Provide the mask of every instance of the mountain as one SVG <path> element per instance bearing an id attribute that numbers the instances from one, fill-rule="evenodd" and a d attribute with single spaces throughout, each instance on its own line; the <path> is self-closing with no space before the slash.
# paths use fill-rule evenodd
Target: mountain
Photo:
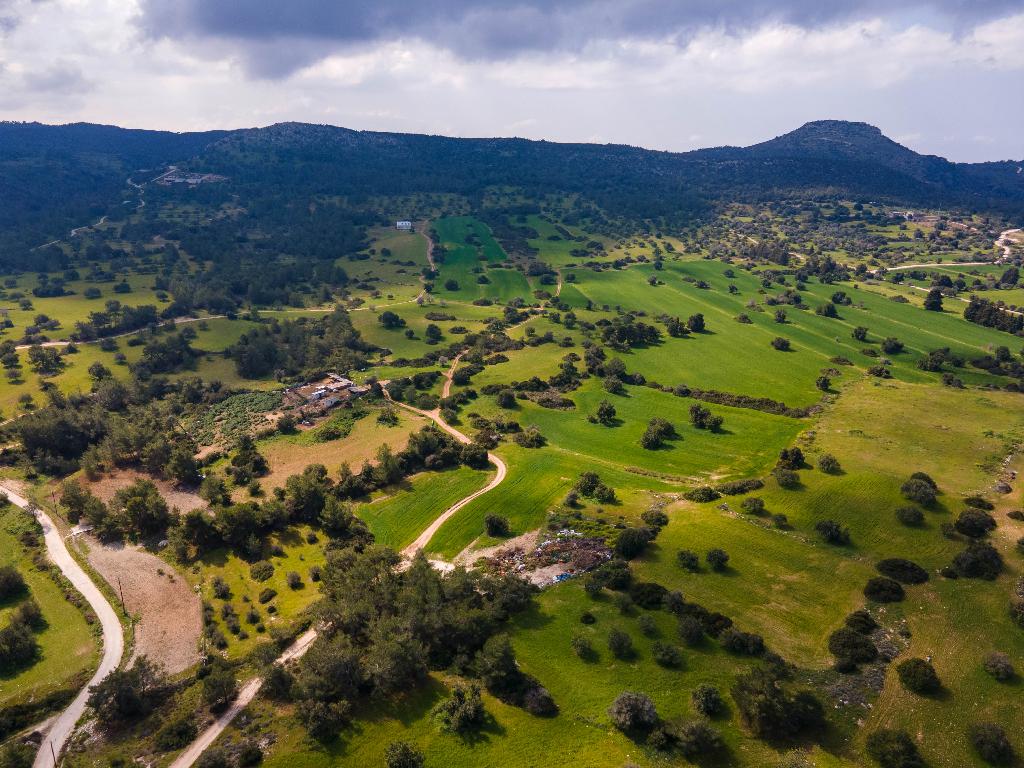
<path id="1" fill-rule="evenodd" d="M 567 144 L 519 139 L 471 139 L 354 130 L 326 125 L 283 123 L 262 128 L 191 133 L 134 130 L 87 124 L 53 126 L 34 123 L 0 123 L 0 259 L 12 261 L 5 253 L 25 253 L 33 246 L 59 236 L 92 217 L 123 214 L 125 179 L 132 171 L 170 163 L 230 176 L 229 187 L 267 195 L 343 195 L 349 197 L 447 191 L 478 199 L 489 186 L 514 186 L 538 197 L 551 192 L 578 194 L 622 218 L 658 220 L 669 226 L 683 223 L 719 200 L 759 200 L 786 196 L 863 198 L 910 206 L 965 207 L 1024 219 L 1024 161 L 966 164 L 917 153 L 884 136 L 878 128 L 862 123 L 822 119 L 751 147 L 720 147 L 681 153 L 663 152 L 622 145 Z"/>

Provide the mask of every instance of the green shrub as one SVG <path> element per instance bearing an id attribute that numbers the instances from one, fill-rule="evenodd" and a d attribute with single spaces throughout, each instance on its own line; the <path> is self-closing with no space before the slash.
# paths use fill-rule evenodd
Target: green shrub
<path id="1" fill-rule="evenodd" d="M 909 658 L 896 665 L 896 672 L 905 689 L 920 695 L 927 695 L 934 694 L 941 690 L 941 683 L 931 663 L 923 659 L 917 658 Z"/>

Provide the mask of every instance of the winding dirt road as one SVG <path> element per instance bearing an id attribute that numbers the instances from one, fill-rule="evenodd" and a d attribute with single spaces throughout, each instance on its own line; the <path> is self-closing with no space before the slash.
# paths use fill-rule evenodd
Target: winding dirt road
<path id="1" fill-rule="evenodd" d="M 257 677 L 250 680 L 242 687 L 233 703 L 172 762 L 169 768 L 190 768 L 205 750 L 211 746 L 227 727 L 252 701 L 258 693 L 264 681 L 262 677 Z M 302 657 L 309 649 L 317 637 L 317 630 L 311 629 L 301 635 L 274 663 L 281 665 Z"/>
<path id="2" fill-rule="evenodd" d="M 119 666 L 124 652 L 124 640 L 121 625 L 115 611 L 98 588 L 70 554 L 58 529 L 47 514 L 22 496 L 1 485 L 0 490 L 17 506 L 34 514 L 41 524 L 49 557 L 71 583 L 85 598 L 101 623 L 103 640 L 103 655 L 98 668 L 88 684 L 82 688 L 70 705 L 54 719 L 41 744 L 34 761 L 33 768 L 54 768 L 54 755 L 60 755 L 85 710 L 90 687 L 96 685 Z"/>

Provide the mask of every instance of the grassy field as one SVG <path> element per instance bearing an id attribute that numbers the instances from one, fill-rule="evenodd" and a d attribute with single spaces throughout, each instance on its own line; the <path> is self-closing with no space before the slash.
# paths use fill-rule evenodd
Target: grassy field
<path id="1" fill-rule="evenodd" d="M 29 593 L 42 610 L 47 625 L 35 635 L 40 651 L 37 660 L 30 666 L 9 677 L 0 676 L 0 708 L 17 703 L 29 703 L 60 689 L 75 688 L 83 683 L 98 660 L 98 642 L 81 611 L 66 600 L 63 591 L 49 575 L 35 568 L 31 555 L 19 538 L 22 533 L 34 529 L 34 524 L 21 509 L 9 504 L 0 509 L 0 566 L 12 565 L 21 573 L 29 589 Z M 21 601 L 0 602 L 0 627 L 6 626 L 10 615 Z"/>
<path id="2" fill-rule="evenodd" d="M 445 251 L 443 264 L 439 264 L 440 275 L 435 282 L 435 293 L 439 298 L 471 301 L 477 298 L 489 298 L 505 301 L 517 297 L 528 297 L 531 290 L 526 278 L 522 273 L 513 270 L 492 268 L 506 260 L 507 256 L 492 236 L 488 227 L 472 217 L 449 217 L 434 222 L 441 244 Z M 457 282 L 457 288 L 452 290 L 444 286 L 450 280 Z M 477 282 L 481 276 L 486 276 L 488 283 Z"/>

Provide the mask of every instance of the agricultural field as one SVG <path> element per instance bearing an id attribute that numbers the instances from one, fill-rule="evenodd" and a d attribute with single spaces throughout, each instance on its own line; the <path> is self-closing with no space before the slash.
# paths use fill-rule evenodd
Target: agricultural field
<path id="1" fill-rule="evenodd" d="M 1016 315 L 1000 310 L 965 319 L 971 297 L 1024 306 L 1016 254 L 1007 262 L 995 240 L 1013 221 L 975 211 L 906 208 L 846 198 L 721 202 L 688 223 L 631 219 L 570 193 L 536 196 L 498 185 L 476 197 L 451 193 L 320 195 L 295 208 L 213 191 L 146 189 L 147 205 L 52 245 L 69 269 L 11 274 L 0 297 L 2 359 L 3 472 L 58 502 L 92 575 L 125 589 L 126 608 L 136 622 L 133 651 L 163 663 L 157 699 L 112 727 L 95 701 L 64 758 L 83 768 L 135 759 L 163 768 L 238 695 L 246 697 L 203 764 L 314 768 L 384 765 L 393 742 L 409 742 L 429 766 L 695 765 L 737 768 L 888 768 L 868 742 L 882 728 L 903 732 L 928 766 L 985 767 L 967 732 L 975 723 L 996 723 L 1020 753 L 1021 592 L 1024 363 Z M 22 543 L 28 519 L 0 509 L 0 565 L 15 564 L 46 617 L 36 662 L 0 680 L 0 711 L 78 684 L 98 659 L 94 632 Z M 112 298 L 129 307 L 152 304 L 160 316 L 114 334 Z M 637 728 L 625 725 L 616 699 L 632 691 L 657 717 Z M 941 684 L 917 693 L 898 670 L 908 658 L 922 659 Z M 272 662 L 309 628 L 318 637 L 282 667 Z M 992 654 L 1003 654 L 1017 674 L 992 673 Z M 767 682 L 757 695 L 775 709 L 759 714 L 748 687 Z M 68 344 L 81 323 L 100 337 Z M 387 222 L 408 217 L 417 231 L 400 233 Z M 0 601 L 0 632 L 16 607 Z"/>

